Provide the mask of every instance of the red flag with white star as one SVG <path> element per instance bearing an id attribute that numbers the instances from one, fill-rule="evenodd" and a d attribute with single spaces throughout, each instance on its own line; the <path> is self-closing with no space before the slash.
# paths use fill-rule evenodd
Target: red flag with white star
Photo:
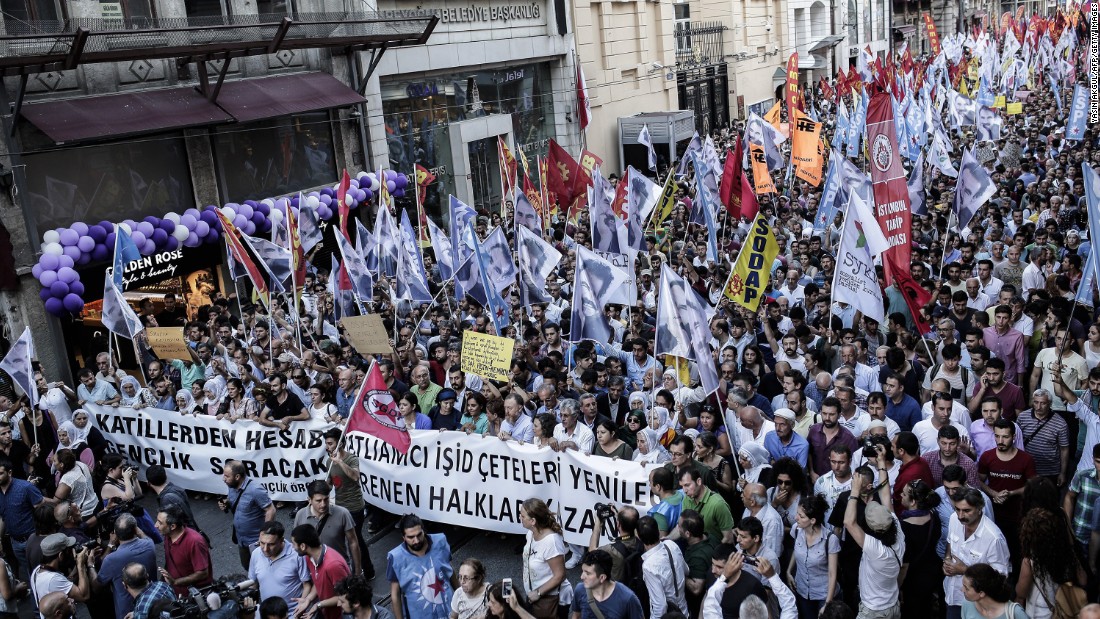
<path id="1" fill-rule="evenodd" d="M 369 369 L 362 386 L 353 404 L 346 428 L 347 433 L 358 432 L 379 438 L 389 444 L 402 454 L 407 453 L 412 443 L 403 419 L 398 411 L 397 405 L 375 362 Z"/>

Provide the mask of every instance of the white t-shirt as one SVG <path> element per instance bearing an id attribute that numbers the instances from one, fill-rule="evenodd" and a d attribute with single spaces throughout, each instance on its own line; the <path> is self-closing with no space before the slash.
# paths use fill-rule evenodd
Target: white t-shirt
<path id="1" fill-rule="evenodd" d="M 67 472 L 61 477 L 60 482 L 70 487 L 71 491 L 68 497 L 69 501 L 77 504 L 81 511 L 81 516 L 86 517 L 94 514 L 99 505 L 98 499 L 94 491 L 92 473 L 85 463 L 77 460 L 74 468 Z"/>
<path id="2" fill-rule="evenodd" d="M 44 569 L 40 566 L 34 569 L 31 575 L 29 586 L 35 599 L 35 605 L 39 606 L 43 598 L 47 595 L 54 592 L 59 592 L 67 594 L 75 585 L 63 575 L 48 569 Z M 38 613 L 38 617 L 42 619 L 41 613 Z"/>
<path id="3" fill-rule="evenodd" d="M 900 526 L 895 516 L 894 521 L 898 532 L 897 541 L 893 547 L 889 547 L 870 535 L 865 535 L 858 576 L 861 601 L 870 610 L 883 610 L 890 609 L 898 603 L 899 591 L 897 579 L 905 549 L 904 537 L 901 533 Z"/>
<path id="4" fill-rule="evenodd" d="M 548 563 L 551 558 L 565 555 L 565 543 L 561 534 L 552 533 L 548 534 L 540 540 L 535 540 L 532 533 L 528 532 L 526 536 L 526 542 L 523 552 L 523 585 L 528 595 L 552 579 L 553 573 Z M 553 592 L 543 591 L 543 594 L 553 594 Z"/>
<path id="5" fill-rule="evenodd" d="M 938 450 L 938 435 L 939 431 L 932 423 L 931 419 L 926 419 L 914 425 L 912 432 L 917 436 L 920 446 L 921 454 L 927 453 Z M 959 423 L 951 421 L 951 425 L 958 430 L 960 437 L 969 437 L 969 431 L 967 427 Z"/>
<path id="6" fill-rule="evenodd" d="M 49 389 L 45 395 L 39 398 L 38 408 L 50 411 L 54 416 L 58 425 L 72 420 L 72 412 L 67 398 L 61 389 L 54 387 Z"/>
<path id="7" fill-rule="evenodd" d="M 458 619 L 471 619 L 485 616 L 487 609 L 487 590 L 473 598 L 469 597 L 461 587 L 455 589 L 452 598 L 451 607 L 451 611 L 458 616 Z"/>

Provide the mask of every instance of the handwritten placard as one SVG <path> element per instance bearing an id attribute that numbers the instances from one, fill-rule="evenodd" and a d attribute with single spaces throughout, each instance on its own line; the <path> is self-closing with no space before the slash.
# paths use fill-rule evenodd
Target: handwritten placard
<path id="1" fill-rule="evenodd" d="M 169 360 L 174 359 L 191 360 L 190 350 L 184 338 L 184 327 L 148 327 L 146 330 L 148 343 L 159 358 Z"/>
<path id="2" fill-rule="evenodd" d="M 462 335 L 461 364 L 464 371 L 474 374 L 484 379 L 507 381 L 511 362 L 514 343 L 512 339 L 467 330 Z"/>
<path id="3" fill-rule="evenodd" d="M 349 342 L 360 355 L 374 354 L 388 354 L 393 352 L 391 341 L 380 316 L 376 314 L 366 314 L 361 316 L 345 317 L 340 321 L 346 332 L 346 336 Z"/>

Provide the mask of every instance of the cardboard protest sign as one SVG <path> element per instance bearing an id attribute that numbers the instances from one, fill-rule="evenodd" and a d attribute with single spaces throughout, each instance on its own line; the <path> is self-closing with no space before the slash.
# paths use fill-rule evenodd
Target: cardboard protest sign
<path id="1" fill-rule="evenodd" d="M 513 352 L 513 343 L 512 339 L 467 330 L 463 334 L 461 356 L 463 370 L 476 375 L 484 379 L 507 381 Z"/>
<path id="2" fill-rule="evenodd" d="M 185 340 L 183 327 L 146 327 L 146 331 L 148 343 L 158 357 L 167 360 L 176 359 L 187 360 L 191 359 L 189 348 Z"/>
<path id="3" fill-rule="evenodd" d="M 346 337 L 355 350 L 361 355 L 374 354 L 388 354 L 393 352 L 392 344 L 380 316 L 376 314 L 364 314 L 366 315 L 344 317 L 340 321 L 346 332 Z"/>

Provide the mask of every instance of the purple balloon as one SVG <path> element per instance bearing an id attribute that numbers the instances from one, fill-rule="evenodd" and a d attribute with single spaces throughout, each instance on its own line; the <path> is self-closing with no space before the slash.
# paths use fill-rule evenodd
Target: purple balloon
<path id="1" fill-rule="evenodd" d="M 198 246 L 200 242 L 198 236 L 196 232 L 191 232 L 188 238 L 184 241 L 184 245 L 188 247 L 194 247 Z"/>
<path id="2" fill-rule="evenodd" d="M 81 281 L 77 280 L 69 284 L 69 289 L 71 293 L 82 297 L 85 291 L 84 286 Z"/>
<path id="3" fill-rule="evenodd" d="M 88 234 L 89 227 L 86 223 L 77 221 L 79 222 L 74 222 L 71 226 L 72 229 L 78 233 L 78 235 L 83 236 Z"/>
<path id="4" fill-rule="evenodd" d="M 80 257 L 75 261 L 75 265 L 83 266 L 88 264 L 92 262 L 92 257 L 90 253 L 82 253 Z"/>
<path id="5" fill-rule="evenodd" d="M 180 224 L 189 230 L 194 230 L 195 225 L 199 220 L 198 218 L 190 214 L 185 214 L 181 217 Z"/>
<path id="6" fill-rule="evenodd" d="M 159 226 L 160 218 L 151 215 L 147 216 L 142 220 L 147 223 L 155 227 Z"/>
<path id="7" fill-rule="evenodd" d="M 253 212 L 249 220 L 254 224 L 259 227 L 263 225 L 262 223 L 268 219 L 262 211 L 257 210 Z"/>
<path id="8" fill-rule="evenodd" d="M 37 263 L 32 266 L 32 276 L 37 279 L 39 278 L 43 270 L 41 263 Z"/>
<path id="9" fill-rule="evenodd" d="M 394 193 L 397 189 L 395 181 L 391 180 L 387 180 L 389 181 L 386 181 L 386 187 L 389 192 Z"/>
<path id="10" fill-rule="evenodd" d="M 194 230 L 194 234 L 199 238 L 203 238 L 207 236 L 211 230 L 211 226 L 206 220 L 197 222 L 196 226 Z"/>
<path id="11" fill-rule="evenodd" d="M 194 218 L 198 219 L 200 216 L 200 211 L 194 208 L 190 208 L 185 210 L 184 215 L 190 215 Z M 205 208 L 210 208 L 209 206 Z"/>
<path id="12" fill-rule="evenodd" d="M 56 271 L 60 266 L 58 256 L 51 254 L 43 254 L 40 259 L 40 264 L 43 270 Z"/>
<path id="13" fill-rule="evenodd" d="M 159 228 L 153 231 L 152 240 L 156 246 L 163 246 L 168 238 L 168 233 L 164 230 Z"/>
<path id="14" fill-rule="evenodd" d="M 60 244 L 65 247 L 75 246 L 80 236 L 76 231 L 70 228 L 67 228 L 59 230 Z"/>
<path id="15" fill-rule="evenodd" d="M 76 245 L 82 252 L 87 253 L 91 251 L 95 246 L 95 241 L 89 236 L 81 236 Z"/>
<path id="16" fill-rule="evenodd" d="M 266 216 L 270 214 L 271 209 L 269 205 L 260 201 L 254 209 L 254 210 L 262 213 Z"/>
<path id="17" fill-rule="evenodd" d="M 106 239 L 107 233 L 106 229 L 97 224 L 89 227 L 88 236 L 92 238 L 97 243 L 102 243 Z"/>
<path id="18" fill-rule="evenodd" d="M 140 252 L 144 255 L 150 255 L 156 252 L 156 244 L 149 238 L 142 247 Z"/>
<path id="19" fill-rule="evenodd" d="M 256 225 L 250 220 L 246 220 L 241 227 L 245 234 L 250 236 L 256 234 Z"/>
<path id="20" fill-rule="evenodd" d="M 365 201 L 369 201 L 373 199 L 374 195 L 372 191 L 368 188 L 363 190 L 365 194 L 364 202 Z"/>
<path id="21" fill-rule="evenodd" d="M 333 211 L 328 206 L 324 205 L 320 205 L 317 209 L 318 216 L 322 219 L 325 220 L 331 219 L 333 215 Z"/>
<path id="22" fill-rule="evenodd" d="M 166 242 L 164 247 L 166 251 L 173 251 L 179 248 L 179 240 L 172 236 L 169 236 Z"/>
<path id="23" fill-rule="evenodd" d="M 153 225 L 144 221 L 137 224 L 136 232 L 141 232 L 147 239 L 152 233 L 154 228 Z"/>
<path id="24" fill-rule="evenodd" d="M 321 190 L 319 195 L 327 195 L 331 197 L 333 197 L 336 195 L 336 191 L 329 187 L 326 187 Z"/>
<path id="25" fill-rule="evenodd" d="M 113 248 L 115 244 L 116 234 L 115 232 L 109 232 L 105 240 L 104 244 L 106 247 Z"/>
<path id="26" fill-rule="evenodd" d="M 238 214 L 244 216 L 245 218 L 250 219 L 255 211 L 251 205 L 247 204 L 242 204 L 238 210 Z"/>
<path id="27" fill-rule="evenodd" d="M 319 199 L 320 202 L 328 206 L 332 206 L 332 204 L 337 201 L 333 196 L 326 195 L 322 195 Z"/>
<path id="28" fill-rule="evenodd" d="M 67 284 L 77 280 L 79 276 L 73 268 L 69 267 L 62 267 L 57 272 L 58 280 Z"/>
<path id="29" fill-rule="evenodd" d="M 291 199 L 291 204 L 296 207 L 300 207 L 300 202 L 297 196 L 296 196 Z"/>
<path id="30" fill-rule="evenodd" d="M 69 286 L 65 282 L 59 281 L 55 281 L 49 288 L 51 296 L 62 299 L 69 293 Z"/>
<path id="31" fill-rule="evenodd" d="M 41 288 L 39 293 L 40 299 L 44 302 L 52 298 L 51 290 L 48 288 Z"/>
<path id="32" fill-rule="evenodd" d="M 78 247 L 72 246 L 64 247 L 63 251 L 64 255 L 68 256 L 75 262 L 81 256 L 81 252 Z"/>
<path id="33" fill-rule="evenodd" d="M 84 303 L 82 298 L 76 294 L 70 293 L 64 298 L 63 303 L 64 309 L 74 314 L 79 312 L 83 309 Z"/>
<path id="34" fill-rule="evenodd" d="M 52 297 L 45 300 L 45 309 L 51 314 L 55 316 L 61 316 L 64 309 L 63 302 L 59 299 Z"/>
<path id="35" fill-rule="evenodd" d="M 253 200 L 246 200 L 241 204 L 246 205 L 247 205 L 254 208 L 258 203 L 257 201 Z"/>
<path id="36" fill-rule="evenodd" d="M 221 232 L 215 228 L 211 228 L 210 233 L 207 235 L 206 240 L 210 244 L 218 242 L 221 238 Z"/>
<path id="37" fill-rule="evenodd" d="M 139 230 L 134 230 L 131 234 L 131 238 L 135 245 L 139 248 L 143 246 L 146 240 L 146 234 Z"/>
<path id="38" fill-rule="evenodd" d="M 110 252 L 107 246 L 103 244 L 97 244 L 92 251 L 90 255 L 92 260 L 97 262 L 102 261 L 107 259 Z"/>
<path id="39" fill-rule="evenodd" d="M 46 287 L 50 286 L 58 280 L 58 276 L 56 271 L 47 270 L 42 272 L 39 278 L 38 278 L 42 286 Z"/>
<path id="40" fill-rule="evenodd" d="M 160 223 L 159 228 L 169 235 L 173 233 L 176 225 L 172 220 L 168 219 L 163 219 Z"/>
<path id="41" fill-rule="evenodd" d="M 75 262 L 71 257 L 66 255 L 58 256 L 58 269 L 63 267 L 67 267 L 72 268 Z"/>
<path id="42" fill-rule="evenodd" d="M 245 223 L 248 219 L 242 214 L 237 214 L 235 218 L 233 218 L 233 223 L 236 227 L 240 228 L 244 227 Z"/>
<path id="43" fill-rule="evenodd" d="M 114 225 L 112 222 L 104 220 L 97 224 L 104 229 L 108 233 L 114 232 Z"/>
<path id="44" fill-rule="evenodd" d="M 213 210 L 206 210 L 200 215 L 200 220 L 206 223 L 208 227 L 214 225 L 215 222 L 218 221 L 218 217 Z"/>

